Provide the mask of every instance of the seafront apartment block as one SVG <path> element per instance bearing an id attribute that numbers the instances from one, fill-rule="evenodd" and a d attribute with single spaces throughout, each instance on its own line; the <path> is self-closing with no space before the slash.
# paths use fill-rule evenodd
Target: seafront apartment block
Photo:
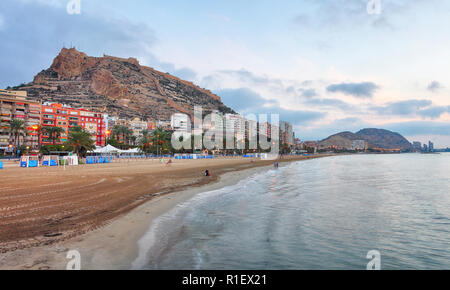
<path id="1" fill-rule="evenodd" d="M 91 133 L 96 146 L 105 146 L 106 138 L 106 124 L 102 113 L 95 112 L 84 109 L 75 109 L 61 104 L 49 103 L 42 104 L 42 127 L 62 127 L 65 131 L 56 143 L 57 144 L 61 144 L 67 141 L 69 130 L 74 127 L 79 126 Z M 44 130 L 41 136 L 41 143 L 44 145 L 53 143 L 49 135 Z"/>
<path id="2" fill-rule="evenodd" d="M 41 122 L 41 103 L 39 102 L 28 100 L 26 99 L 27 95 L 27 91 L 16 91 L 0 90 L 0 151 L 4 152 L 10 150 L 9 146 L 26 146 L 33 150 L 38 150 L 39 138 L 38 133 L 30 129 L 34 126 L 39 126 Z M 14 134 L 11 134 L 9 127 L 11 120 L 18 119 L 25 121 L 25 125 L 27 130 L 27 134 L 21 134 L 16 141 Z"/>

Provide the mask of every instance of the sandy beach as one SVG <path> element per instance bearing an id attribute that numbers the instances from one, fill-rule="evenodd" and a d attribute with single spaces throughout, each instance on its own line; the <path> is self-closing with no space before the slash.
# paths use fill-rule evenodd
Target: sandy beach
<path id="1" fill-rule="evenodd" d="M 66 255 L 69 250 L 77 250 L 81 253 L 81 269 L 130 269 L 133 261 L 138 257 L 138 247 L 137 242 L 149 228 L 153 220 L 170 209 L 199 193 L 234 184 L 259 170 L 265 170 L 273 165 L 273 161 L 243 158 L 224 158 L 211 160 L 177 160 L 169 166 L 161 164 L 159 160 L 147 160 L 126 162 L 103 165 L 95 165 L 61 168 L 43 168 L 31 169 L 9 168 L 0 172 L 1 193 L 0 200 L 0 269 L 65 269 L 68 261 Z M 278 162 L 286 162 L 327 156 L 325 155 L 305 157 L 301 156 L 284 158 Z M 211 173 L 212 177 L 204 177 L 202 173 L 207 168 Z"/>

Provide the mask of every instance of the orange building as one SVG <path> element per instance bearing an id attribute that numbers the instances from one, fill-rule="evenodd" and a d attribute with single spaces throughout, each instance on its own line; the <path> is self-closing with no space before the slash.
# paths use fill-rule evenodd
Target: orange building
<path id="1" fill-rule="evenodd" d="M 79 126 L 92 134 L 92 137 L 95 142 L 96 146 L 105 146 L 106 138 L 106 125 L 102 113 L 95 112 L 84 109 L 79 109 L 71 108 L 61 104 L 50 104 L 46 103 L 42 105 L 42 127 L 62 127 L 65 131 L 60 138 L 55 144 L 61 144 L 67 141 L 70 128 Z M 41 136 L 41 141 L 42 145 L 47 145 L 52 144 L 51 138 L 43 132 Z"/>
<path id="2" fill-rule="evenodd" d="M 36 132 L 32 128 L 39 125 L 41 122 L 41 103 L 39 102 L 28 100 L 26 99 L 27 95 L 27 91 L 9 91 L 0 89 L 0 151 L 6 152 L 4 151 L 11 150 L 10 146 L 24 145 L 28 147 L 33 151 L 38 149 L 38 137 Z M 18 119 L 24 121 L 28 131 L 26 136 L 19 136 L 17 141 L 9 129 L 9 124 L 13 119 Z"/>

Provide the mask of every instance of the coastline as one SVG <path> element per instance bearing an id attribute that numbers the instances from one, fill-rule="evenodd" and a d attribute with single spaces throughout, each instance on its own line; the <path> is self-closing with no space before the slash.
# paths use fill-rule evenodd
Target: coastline
<path id="1" fill-rule="evenodd" d="M 17 250 L 0 255 L 0 269 L 48 269 L 61 270 L 65 269 L 68 261 L 66 257 L 68 251 L 73 250 L 79 251 L 81 255 L 81 269 L 131 269 L 133 263 L 139 254 L 139 247 L 138 242 L 149 229 L 152 223 L 156 218 L 198 194 L 238 183 L 239 181 L 259 172 L 272 168 L 273 165 L 261 164 L 256 162 L 248 168 L 233 168 L 233 171 L 227 172 L 227 167 L 225 166 L 219 176 L 200 186 L 194 184 L 183 190 L 179 190 L 150 199 L 126 213 L 111 220 L 105 225 L 99 228 L 68 240 L 47 245 Z M 293 162 L 331 156 L 329 155 L 318 155 L 307 158 L 301 158 L 278 160 L 282 162 Z"/>

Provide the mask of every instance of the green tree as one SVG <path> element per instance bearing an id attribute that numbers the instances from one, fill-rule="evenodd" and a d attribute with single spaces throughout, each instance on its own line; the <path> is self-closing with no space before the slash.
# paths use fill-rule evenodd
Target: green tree
<path id="1" fill-rule="evenodd" d="M 119 147 L 119 145 L 118 141 L 114 135 L 113 137 L 109 138 L 108 139 L 106 143 L 108 145 L 110 145 L 117 148 Z"/>
<path id="2" fill-rule="evenodd" d="M 152 133 L 151 138 L 151 140 L 153 147 L 156 147 L 156 153 L 161 156 L 161 153 L 168 153 L 172 151 L 171 142 L 171 134 L 165 131 L 160 128 L 158 128 Z"/>
<path id="3" fill-rule="evenodd" d="M 62 134 L 66 132 L 64 128 L 60 127 L 45 127 L 41 130 L 44 132 L 49 135 L 49 139 L 51 140 L 53 145 L 55 145 L 58 140 L 60 139 L 61 135 Z"/>
<path id="4" fill-rule="evenodd" d="M 142 137 L 140 138 L 138 143 L 140 148 L 143 152 L 149 152 L 152 144 L 152 142 L 150 138 L 150 134 L 149 130 L 146 129 L 142 131 Z"/>
<path id="5" fill-rule="evenodd" d="M 129 137 L 130 142 L 131 140 L 131 145 L 135 146 L 136 145 L 137 137 L 133 135 Z"/>
<path id="6" fill-rule="evenodd" d="M 39 125 L 37 130 L 36 131 L 38 139 L 38 150 L 40 151 L 42 147 L 41 138 L 42 135 L 44 131 L 44 127 Z"/>
<path id="7" fill-rule="evenodd" d="M 64 151 L 65 147 L 63 149 L 63 145 L 43 145 L 41 148 L 41 152 L 45 155 L 49 155 L 53 152 L 59 152 Z"/>
<path id="8" fill-rule="evenodd" d="M 84 157 L 88 151 L 95 149 L 95 142 L 92 137 L 92 136 L 89 132 L 78 126 L 73 128 L 69 131 L 68 142 L 67 140 L 66 145 L 70 148 L 79 156 L 80 156 Z"/>
<path id="9" fill-rule="evenodd" d="M 118 142 L 127 145 L 129 144 L 130 136 L 134 133 L 128 127 L 121 125 L 115 125 L 112 130 L 112 133 L 115 137 L 116 135 L 117 140 L 120 140 L 120 136 L 122 141 L 123 142 Z"/>
<path id="10" fill-rule="evenodd" d="M 14 137 L 14 142 L 16 149 L 20 147 L 20 136 L 25 136 L 27 135 L 27 131 L 25 121 L 20 119 L 14 119 L 10 122 L 9 126 L 9 130 L 10 134 Z"/>

